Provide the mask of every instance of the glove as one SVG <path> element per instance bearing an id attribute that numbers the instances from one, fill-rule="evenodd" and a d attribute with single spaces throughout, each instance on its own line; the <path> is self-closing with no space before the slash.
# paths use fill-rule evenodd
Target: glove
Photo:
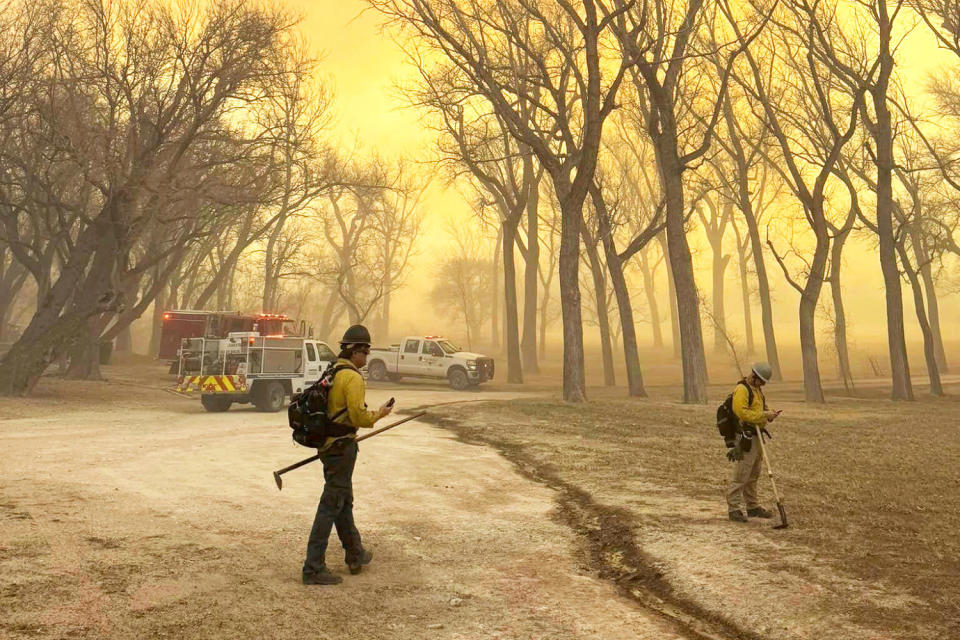
<path id="1" fill-rule="evenodd" d="M 768 440 L 772 440 L 773 438 L 769 431 L 764 427 L 760 427 L 760 431 Z"/>
<path id="2" fill-rule="evenodd" d="M 742 446 L 743 438 L 742 433 L 737 433 L 735 437 L 733 446 L 727 451 L 727 459 L 732 462 L 742 460 L 744 456 L 744 452 Z"/>

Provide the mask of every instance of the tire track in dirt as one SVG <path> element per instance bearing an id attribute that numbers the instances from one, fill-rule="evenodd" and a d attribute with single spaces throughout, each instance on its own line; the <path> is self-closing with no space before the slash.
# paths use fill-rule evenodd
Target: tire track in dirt
<path id="1" fill-rule="evenodd" d="M 762 640 L 762 636 L 742 628 L 689 600 L 677 595 L 649 556 L 636 544 L 631 516 L 625 509 L 597 503 L 589 493 L 564 480 L 548 465 L 541 464 L 524 452 L 522 447 L 501 441 L 453 419 L 428 413 L 417 420 L 451 431 L 464 444 L 488 446 L 496 450 L 514 465 L 522 476 L 552 489 L 557 493 L 557 521 L 573 530 L 581 541 L 590 564 L 600 577 L 613 583 L 621 594 L 673 623 L 680 631 L 697 640 Z M 433 407 L 423 406 L 407 410 L 413 412 L 428 410 Z M 452 401 L 443 405 L 459 404 Z"/>

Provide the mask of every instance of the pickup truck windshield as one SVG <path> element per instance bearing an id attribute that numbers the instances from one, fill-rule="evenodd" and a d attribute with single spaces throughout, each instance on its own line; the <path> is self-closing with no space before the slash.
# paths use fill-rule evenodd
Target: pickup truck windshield
<path id="1" fill-rule="evenodd" d="M 461 351 L 460 347 L 448 341 L 439 341 L 439 344 L 445 353 L 449 354 L 453 354 Z"/>

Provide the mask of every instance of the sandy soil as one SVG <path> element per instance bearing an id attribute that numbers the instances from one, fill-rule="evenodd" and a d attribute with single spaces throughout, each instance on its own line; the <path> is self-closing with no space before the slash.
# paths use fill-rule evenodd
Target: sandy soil
<path id="1" fill-rule="evenodd" d="M 728 522 L 722 495 L 730 470 L 711 419 L 712 407 L 682 405 L 662 398 L 629 400 L 616 391 L 591 390 L 592 403 L 568 406 L 548 398 L 478 404 L 470 414 L 442 408 L 440 422 L 466 441 L 499 448 L 522 472 L 556 490 L 566 524 L 588 536 L 591 558 L 627 594 L 644 603 L 654 594 L 679 611 L 735 629 L 737 636 L 781 640 L 828 638 L 835 640 L 960 638 L 960 540 L 954 535 L 960 524 L 960 446 L 955 433 L 960 388 L 953 379 L 949 398 L 897 405 L 866 392 L 862 398 L 834 398 L 824 408 L 799 403 L 796 389 L 770 389 L 771 403 L 786 410 L 770 448 L 792 524 L 789 530 L 772 531 L 770 521 L 752 520 L 747 526 Z M 766 478 L 760 489 L 773 508 Z"/>
<path id="2" fill-rule="evenodd" d="M 303 587 L 299 581 L 303 550 L 323 480 L 319 464 L 287 474 L 282 493 L 274 485 L 270 472 L 310 453 L 290 443 L 284 416 L 236 408 L 225 414 L 206 414 L 198 403 L 146 387 L 129 377 L 117 375 L 113 384 L 43 382 L 34 399 L 0 400 L 0 636 L 7 638 L 545 638 L 666 639 L 690 636 L 674 623 L 638 605 L 592 569 L 576 534 L 558 521 L 554 491 L 519 475 L 515 467 L 492 449 L 462 443 L 445 430 L 415 422 L 363 444 L 355 476 L 357 520 L 366 544 L 376 553 L 374 563 L 358 576 L 347 576 L 335 540 L 327 563 L 346 580 L 338 587 Z M 478 397 L 425 387 L 371 391 L 372 404 L 396 394 L 399 408 Z"/>

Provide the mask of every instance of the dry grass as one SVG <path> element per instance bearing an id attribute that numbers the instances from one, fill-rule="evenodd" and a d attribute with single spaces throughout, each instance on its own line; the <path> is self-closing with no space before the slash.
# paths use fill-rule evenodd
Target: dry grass
<path id="1" fill-rule="evenodd" d="M 786 411 L 774 430 L 770 453 L 792 523 L 788 543 L 808 548 L 837 572 L 875 588 L 908 595 L 924 606 L 914 606 L 906 619 L 901 608 L 837 603 L 852 620 L 877 625 L 897 638 L 929 637 L 930 629 L 959 633 L 960 607 L 960 501 L 960 397 L 897 405 L 881 398 L 882 390 L 867 398 L 837 398 L 824 407 L 812 407 L 798 401 L 779 402 L 776 388 L 770 394 L 771 404 Z M 714 406 L 687 406 L 661 399 L 632 400 L 607 391 L 593 390 L 590 404 L 570 405 L 551 399 L 485 403 L 460 412 L 447 407 L 443 414 L 460 419 L 462 435 L 521 453 L 524 459 L 612 506 L 632 503 L 638 479 L 682 497 L 716 502 L 718 526 L 733 526 L 723 522 L 722 479 L 730 472 L 713 421 Z M 680 514 L 662 513 L 643 518 L 643 526 L 686 527 Z M 768 570 L 804 573 L 810 569 L 789 561 L 779 564 L 771 557 Z M 749 530 L 775 544 L 783 543 L 784 534 L 765 527 Z"/>

